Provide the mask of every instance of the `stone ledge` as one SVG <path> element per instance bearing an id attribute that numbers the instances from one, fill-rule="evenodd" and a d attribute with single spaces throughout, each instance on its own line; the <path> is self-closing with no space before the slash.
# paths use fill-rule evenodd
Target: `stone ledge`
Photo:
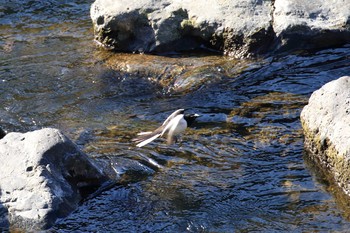
<path id="1" fill-rule="evenodd" d="M 201 1 L 178 0 L 180 1 L 162 0 L 157 1 L 143 0 L 136 1 L 122 0 L 117 1 L 109 0 L 97 0 L 91 6 L 90 13 L 94 28 L 95 38 L 101 45 L 118 51 L 133 52 L 157 53 L 190 50 L 206 47 L 236 57 L 248 57 L 252 55 L 266 54 L 268 52 L 282 52 L 295 49 L 317 49 L 342 45 L 350 42 L 350 2 L 328 0 L 324 1 L 319 0 L 310 2 L 298 0 L 252 1 L 243 0 L 233 1 L 221 1 L 217 0 Z"/>
<path id="2" fill-rule="evenodd" d="M 336 80 L 329 82 L 311 95 L 308 105 L 305 106 L 301 113 L 301 121 L 305 137 L 305 148 L 311 156 L 333 175 L 335 180 L 346 193 L 350 195 L 350 108 L 350 76 L 345 76 Z"/>

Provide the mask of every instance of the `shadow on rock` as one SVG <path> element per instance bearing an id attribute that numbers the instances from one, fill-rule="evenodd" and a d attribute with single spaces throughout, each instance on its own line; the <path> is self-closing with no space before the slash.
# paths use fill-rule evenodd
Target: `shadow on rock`
<path id="1" fill-rule="evenodd" d="M 4 138 L 0 140 L 0 185 L 2 192 L 0 196 L 0 202 L 6 209 L 0 213 L 9 213 L 7 222 L 14 228 L 18 228 L 27 231 L 36 231 L 50 228 L 57 219 L 64 217 L 77 208 L 84 195 L 86 190 L 94 190 L 110 178 L 92 162 L 89 157 L 78 149 L 76 145 L 58 130 L 50 128 L 46 128 L 41 130 L 25 133 L 8 133 Z"/>

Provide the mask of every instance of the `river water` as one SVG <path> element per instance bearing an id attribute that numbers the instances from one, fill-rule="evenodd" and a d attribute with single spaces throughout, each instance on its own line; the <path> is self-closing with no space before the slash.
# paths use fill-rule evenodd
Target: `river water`
<path id="1" fill-rule="evenodd" d="M 94 197 L 87 200 L 75 211 L 65 219 L 60 219 L 52 229 L 58 232 L 237 232 L 330 231 L 347 232 L 350 227 L 349 198 L 342 193 L 329 177 L 308 156 L 303 149 L 303 136 L 299 118 L 300 113 L 312 92 L 331 80 L 350 73 L 350 46 L 310 52 L 303 51 L 251 61 L 239 61 L 213 54 L 164 57 L 135 54 L 115 54 L 96 47 L 93 41 L 93 33 L 89 16 L 90 1 L 53 1 L 18 1 L 2 0 L 6 2 L 0 7 L 0 124 L 5 130 L 22 132 L 48 127 L 59 128 L 89 155 L 116 175 L 116 184 Z M 159 140 L 143 148 L 136 148 L 130 141 L 137 132 L 155 128 L 173 111 L 179 108 L 185 108 L 202 115 L 176 145 L 168 146 Z"/>

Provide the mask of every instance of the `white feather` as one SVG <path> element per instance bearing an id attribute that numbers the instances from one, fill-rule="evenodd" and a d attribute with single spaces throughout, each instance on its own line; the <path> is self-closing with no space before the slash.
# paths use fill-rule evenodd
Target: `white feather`
<path id="1" fill-rule="evenodd" d="M 163 122 L 162 126 L 163 125 L 165 125 L 169 123 L 175 116 L 179 114 L 179 112 L 184 111 L 184 109 L 179 109 L 175 111 Z"/>
<path id="2" fill-rule="evenodd" d="M 167 134 L 168 145 L 170 143 L 168 142 L 173 142 L 174 137 L 179 134 L 183 132 L 186 128 L 187 127 L 187 123 L 185 119 L 184 118 L 184 114 L 179 114 L 185 110 L 183 109 L 179 109 L 175 111 L 163 122 L 162 126 L 164 126 L 164 128 L 161 133 L 159 133 L 141 142 L 136 145 L 138 147 L 142 147 L 151 142 L 159 137 L 164 136 L 162 135 Z M 137 134 L 140 136 L 146 136 L 153 133 L 154 132 L 141 132 Z"/>
<path id="3" fill-rule="evenodd" d="M 138 136 L 147 135 L 152 133 L 152 131 L 148 131 L 146 132 L 141 132 L 137 134 Z"/>
<path id="4" fill-rule="evenodd" d="M 136 145 L 138 147 L 142 147 L 151 142 L 157 138 L 161 136 L 161 134 L 157 134 L 152 137 L 145 140 L 141 142 Z"/>

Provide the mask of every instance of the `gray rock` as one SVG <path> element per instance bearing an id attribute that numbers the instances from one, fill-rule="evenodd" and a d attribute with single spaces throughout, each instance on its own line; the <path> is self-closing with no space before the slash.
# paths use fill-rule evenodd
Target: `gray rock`
<path id="1" fill-rule="evenodd" d="M 313 1 L 293 0 L 276 0 L 274 4 L 273 21 L 273 28 L 279 43 L 278 46 L 283 50 L 298 48 L 321 48 L 341 45 L 350 42 L 350 1 L 338 0 L 317 0 Z"/>
<path id="2" fill-rule="evenodd" d="M 309 151 L 311 156 L 321 163 L 334 177 L 336 181 L 343 189 L 346 193 L 350 194 L 350 183 L 348 182 L 350 175 L 350 89 L 350 76 L 345 76 L 325 84 L 322 88 L 314 92 L 310 98 L 308 103 L 301 112 L 301 121 L 305 136 L 305 148 Z"/>
<path id="3" fill-rule="evenodd" d="M 8 219 L 12 226 L 28 230 L 34 230 L 45 229 L 51 226 L 57 218 L 65 216 L 77 207 L 81 197 L 78 189 L 91 185 L 99 185 L 107 179 L 103 172 L 98 169 L 87 156 L 83 153 L 66 137 L 57 129 L 46 128 L 41 130 L 25 133 L 8 133 L 4 138 L 0 140 L 0 187 L 1 191 L 0 202 L 7 210 L 8 214 Z"/>
<path id="4" fill-rule="evenodd" d="M 341 0 L 312 1 L 312 2 L 296 0 L 256 1 L 241 0 L 231 1 L 210 0 L 201 2 L 185 0 L 174 1 L 168 0 L 151 1 L 147 0 L 132 1 L 126 0 L 115 1 L 111 0 L 97 0 L 92 4 L 90 12 L 94 28 L 96 40 L 106 47 L 122 51 L 135 52 L 167 52 L 177 50 L 188 50 L 204 46 L 211 49 L 223 51 L 227 54 L 238 57 L 247 56 L 251 54 L 261 54 L 271 50 L 282 51 L 288 49 L 317 48 L 343 44 L 350 41 L 350 2 Z"/>
<path id="5" fill-rule="evenodd" d="M 91 16 L 94 27 L 96 40 L 109 47 L 122 51 L 157 52 L 192 49 L 204 46 L 223 51 L 238 56 L 258 51 L 264 51 L 273 40 L 273 31 L 271 25 L 273 7 L 271 1 L 252 2 L 241 0 L 232 2 L 228 1 L 210 0 L 203 4 L 193 1 L 186 0 L 178 1 L 169 1 L 165 0 L 157 1 L 136 1 L 122 0 L 118 1 L 104 0 L 96 0 L 91 7 Z"/>

